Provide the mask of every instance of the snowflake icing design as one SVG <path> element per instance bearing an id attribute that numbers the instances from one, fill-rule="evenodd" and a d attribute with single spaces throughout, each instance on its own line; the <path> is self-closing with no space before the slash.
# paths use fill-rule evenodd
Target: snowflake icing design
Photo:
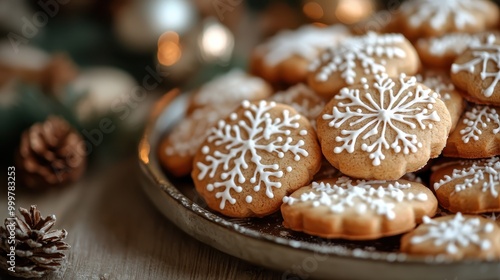
<path id="1" fill-rule="evenodd" d="M 423 144 L 417 139 L 417 135 L 402 130 L 400 126 L 407 126 L 409 132 L 418 128 L 423 129 L 433 129 L 433 122 L 439 122 L 440 118 L 437 112 L 432 108 L 438 97 L 437 93 L 417 85 L 415 77 L 406 78 L 405 74 L 399 77 L 400 89 L 395 93 L 394 88 L 396 83 L 385 74 L 377 77 L 373 87 L 377 90 L 377 94 L 365 93 L 357 89 L 344 88 L 334 98 L 340 100 L 347 100 L 347 102 L 339 102 L 332 110 L 332 114 L 323 114 L 322 119 L 330 121 L 328 126 L 338 128 L 345 124 L 349 127 L 362 124 L 362 128 L 350 129 L 345 129 L 341 131 L 342 136 L 337 136 L 335 140 L 343 145 L 334 148 L 334 153 L 340 153 L 345 150 L 349 153 L 354 153 L 357 141 L 362 141 L 361 150 L 368 152 L 374 166 L 379 166 L 385 158 L 383 150 L 391 149 L 396 153 L 416 153 Z M 369 89 L 368 81 L 363 81 L 365 91 Z M 394 139 L 389 139 L 391 129 L 396 135 Z"/>
<path id="2" fill-rule="evenodd" d="M 423 222 L 424 226 L 428 228 L 424 235 L 417 235 L 412 237 L 410 241 L 413 244 L 419 244 L 428 241 L 432 241 L 435 246 L 446 246 L 447 253 L 452 254 L 458 253 L 459 248 L 466 248 L 474 244 L 482 250 L 487 250 L 491 248 L 492 244 L 490 240 L 481 237 L 481 235 L 489 234 L 494 231 L 494 227 L 493 223 L 482 224 L 480 218 L 465 218 L 461 213 L 457 213 L 452 219 L 446 220 L 434 220 L 424 215 Z"/>
<path id="3" fill-rule="evenodd" d="M 378 215 L 384 216 L 390 220 L 394 219 L 397 215 L 395 211 L 396 204 L 405 201 L 425 201 L 429 198 L 426 193 L 419 193 L 405 192 L 402 190 L 411 188 L 411 184 L 402 184 L 397 181 L 389 184 L 385 181 L 371 181 L 359 180 L 355 182 L 347 177 L 341 177 L 333 184 L 322 182 L 312 182 L 312 192 L 303 193 L 299 198 L 287 197 L 283 199 L 284 203 L 291 205 L 295 203 L 312 201 L 312 207 L 326 206 L 334 213 L 342 213 L 349 209 L 353 209 L 359 214 L 363 214 L 369 211 L 373 211 Z M 385 187 L 381 184 L 387 184 Z"/>
<path id="4" fill-rule="evenodd" d="M 308 153 L 305 148 L 305 141 L 301 139 L 297 141 L 289 136 L 292 130 L 297 130 L 300 126 L 298 122 L 300 115 L 293 115 L 287 110 L 283 110 L 281 118 L 272 118 L 269 111 L 275 107 L 277 103 L 262 101 L 256 104 L 245 101 L 241 104 L 245 110 L 243 119 L 234 124 L 229 124 L 222 120 L 210 131 L 206 141 L 223 149 L 211 152 L 208 146 L 202 147 L 202 153 L 206 155 L 205 162 L 197 162 L 200 172 L 197 179 L 201 180 L 207 177 L 214 178 L 220 170 L 219 181 L 207 185 L 207 190 L 212 191 L 217 190 L 215 197 L 221 199 L 220 206 L 223 210 L 227 201 L 234 205 L 237 201 L 231 194 L 231 190 L 240 194 L 243 190 L 242 184 L 248 181 L 253 185 L 253 189 L 256 193 L 260 191 L 262 184 L 266 188 L 265 195 L 270 198 L 274 198 L 273 188 L 281 188 L 281 183 L 276 179 L 283 178 L 284 172 L 291 172 L 293 167 L 289 166 L 283 169 L 278 163 L 263 163 L 262 154 L 272 154 L 279 158 L 283 158 L 286 153 L 292 153 L 294 161 L 298 161 L 303 157 L 307 157 Z M 251 178 L 246 178 L 242 171 L 255 168 Z M 236 113 L 230 113 L 230 121 L 237 121 Z M 299 134 L 303 136 L 307 135 L 307 130 L 300 130 Z M 244 159 L 248 155 L 254 167 Z M 247 195 L 246 199 L 247 203 L 251 203 L 252 197 Z"/>
<path id="5" fill-rule="evenodd" d="M 290 88 L 283 92 L 279 92 L 275 94 L 271 97 L 273 101 L 280 103 L 286 104 L 292 106 L 300 114 L 308 118 L 312 125 L 316 128 L 316 120 L 324 108 L 326 102 L 314 92 L 314 91 L 304 84 L 300 83 Z"/>
<path id="6" fill-rule="evenodd" d="M 403 36 L 399 34 L 389 34 L 379 35 L 373 32 L 369 32 L 368 35 L 347 39 L 335 48 L 329 49 L 310 65 L 310 71 L 319 71 L 316 76 L 317 81 L 325 82 L 333 72 L 341 72 L 341 76 L 347 84 L 354 84 L 357 80 L 356 68 L 363 67 L 365 74 L 370 75 L 385 73 L 386 69 L 387 60 L 406 57 L 406 52 L 397 44 L 402 44 L 405 40 Z"/>
<path id="7" fill-rule="evenodd" d="M 480 181 L 484 181 L 481 186 L 483 192 L 489 191 L 493 197 L 498 197 L 498 189 L 500 186 L 500 159 L 496 157 L 484 160 L 479 160 L 473 163 L 472 166 L 465 167 L 461 169 L 454 169 L 451 176 L 447 175 L 441 181 L 434 183 L 434 189 L 437 190 L 443 185 L 454 181 L 455 189 L 454 193 L 458 192 L 477 186 Z M 463 183 L 457 183 L 460 179 Z"/>
<path id="8" fill-rule="evenodd" d="M 491 131 L 495 134 L 500 133 L 500 118 L 498 114 L 495 109 L 488 106 L 481 106 L 477 105 L 465 113 L 465 117 L 463 122 L 467 126 L 463 129 L 459 131 L 462 136 L 462 140 L 466 145 L 472 139 L 477 142 L 484 131 L 481 130 L 487 128 L 490 123 L 494 124 L 499 126 Z"/>
<path id="9" fill-rule="evenodd" d="M 452 53 L 458 55 L 464 52 L 468 48 L 477 46 L 481 44 L 481 40 L 480 36 L 474 34 L 460 33 L 454 33 L 450 34 L 447 34 L 440 37 L 436 37 L 428 39 L 420 39 L 418 42 L 419 45 L 424 45 L 427 40 L 429 44 L 428 49 L 430 53 L 439 56 L 444 55 L 447 53 Z"/>
<path id="10" fill-rule="evenodd" d="M 500 45 L 495 43 L 496 37 L 492 34 L 487 37 L 487 41 L 484 45 L 483 43 L 471 48 L 472 59 L 462 64 L 453 63 L 451 70 L 453 74 L 463 71 L 467 71 L 473 74 L 477 66 L 481 68 L 480 75 L 481 80 L 492 79 L 488 87 L 483 90 L 483 95 L 488 98 L 492 96 L 495 88 L 500 80 Z M 496 70 L 488 73 L 488 65 L 494 65 Z"/>
<path id="11" fill-rule="evenodd" d="M 485 1 L 469 0 L 442 0 L 438 1 L 434 0 L 415 0 L 404 3 L 401 7 L 402 11 L 406 14 L 411 26 L 416 27 L 428 22 L 434 30 L 438 30 L 451 21 L 457 29 L 462 29 L 477 22 L 477 18 L 473 12 L 485 13 L 489 11 L 489 7 Z"/>
<path id="12" fill-rule="evenodd" d="M 442 73 L 430 71 L 424 76 L 419 74 L 415 76 L 417 78 L 417 82 L 421 83 L 434 90 L 443 101 L 447 101 L 451 99 L 451 94 L 449 94 L 455 90 L 455 88 L 451 81 L 447 78 Z"/>

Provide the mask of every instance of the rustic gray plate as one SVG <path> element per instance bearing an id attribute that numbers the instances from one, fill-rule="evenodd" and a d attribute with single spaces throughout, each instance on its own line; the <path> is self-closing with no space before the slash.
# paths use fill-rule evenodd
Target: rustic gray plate
<path id="1" fill-rule="evenodd" d="M 398 253 L 399 236 L 367 242 L 360 242 L 319 238 L 285 229 L 282 225 L 281 215 L 278 213 L 262 219 L 235 219 L 222 216 L 210 211 L 198 196 L 189 178 L 177 179 L 165 173 L 160 167 L 156 153 L 159 139 L 166 132 L 184 115 L 184 110 L 187 100 L 187 95 L 179 95 L 179 91 L 175 90 L 165 95 L 156 105 L 152 112 L 138 150 L 144 190 L 162 214 L 191 236 L 223 252 L 259 265 L 284 272 L 284 279 L 293 275 L 303 278 L 374 279 L 500 279 L 500 262 L 446 262 L 433 258 L 426 258 Z"/>

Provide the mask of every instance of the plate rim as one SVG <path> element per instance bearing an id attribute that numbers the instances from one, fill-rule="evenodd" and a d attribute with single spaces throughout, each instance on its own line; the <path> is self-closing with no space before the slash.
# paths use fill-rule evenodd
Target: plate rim
<path id="1" fill-rule="evenodd" d="M 363 262 L 367 261 L 372 263 L 384 265 L 394 263 L 409 265 L 414 265 L 437 266 L 444 268 L 449 267 L 467 267 L 481 265 L 488 265 L 496 266 L 500 274 L 500 262 L 496 261 L 485 261 L 468 259 L 455 261 L 436 261 L 434 257 L 414 255 L 398 252 L 386 252 L 374 251 L 372 252 L 360 249 L 354 249 L 342 248 L 341 253 L 333 251 L 324 252 L 315 250 L 315 247 L 320 247 L 320 245 L 301 241 L 292 240 L 263 233 L 259 233 L 255 230 L 246 228 L 242 226 L 235 228 L 233 223 L 224 217 L 209 211 L 194 202 L 179 191 L 166 175 L 159 164 L 156 155 L 156 150 L 151 140 L 156 123 L 162 114 L 182 92 L 177 88 L 168 92 L 159 99 L 154 105 L 150 115 L 138 146 L 138 151 L 139 163 L 143 176 L 153 184 L 160 187 L 161 191 L 186 210 L 192 212 L 201 218 L 223 229 L 231 230 L 242 237 L 285 247 L 291 249 L 304 251 L 308 253 L 315 253 L 326 254 L 331 257 L 340 258 L 347 260 Z M 396 255 L 395 259 L 388 260 L 388 255 Z M 189 232 L 186 233 L 198 240 L 203 241 Z M 229 252 L 223 251 L 236 257 L 241 258 Z M 300 246 L 292 243 L 299 242 Z M 206 244 L 214 248 L 213 244 Z M 147 187 L 143 184 L 143 190 Z M 167 218 L 172 221 L 171 216 Z M 175 221 L 176 226 L 180 227 Z M 148 192 L 148 197 L 151 198 Z M 267 265 L 259 263 L 261 265 Z"/>

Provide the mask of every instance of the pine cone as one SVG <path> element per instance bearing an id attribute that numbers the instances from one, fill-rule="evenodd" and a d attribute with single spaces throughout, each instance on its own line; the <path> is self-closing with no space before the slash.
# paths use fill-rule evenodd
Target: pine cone
<path id="1" fill-rule="evenodd" d="M 35 124 L 22 133 L 20 146 L 16 156 L 16 165 L 18 166 L 23 183 L 28 187 L 35 188 L 40 188 L 52 186 L 62 185 L 76 181 L 83 174 L 86 165 L 85 148 L 84 142 L 80 135 L 63 119 L 59 117 L 51 116 L 44 122 Z"/>
<path id="2" fill-rule="evenodd" d="M 19 207 L 19 211 L 24 219 L 17 217 L 5 220 L 5 226 L 0 227 L 0 268 L 13 276 L 25 278 L 37 278 L 45 275 L 60 268 L 64 262 L 66 257 L 63 251 L 67 250 L 71 247 L 63 241 L 67 235 L 67 230 L 51 230 L 56 221 L 56 217 L 53 215 L 45 218 L 41 217 L 40 211 L 36 209 L 36 206 L 31 206 L 30 210 Z M 10 232 L 7 227 L 12 221 L 15 225 L 15 272 L 8 270 L 9 264 L 8 254 L 12 245 L 7 243 Z"/>

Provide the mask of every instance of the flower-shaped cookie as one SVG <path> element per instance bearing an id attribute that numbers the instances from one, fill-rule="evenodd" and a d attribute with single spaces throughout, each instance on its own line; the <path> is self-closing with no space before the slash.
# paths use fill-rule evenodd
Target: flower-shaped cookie
<path id="1" fill-rule="evenodd" d="M 453 212 L 472 213 L 483 213 L 495 211 L 500 211 L 500 160 L 497 156 L 492 158 L 477 160 L 467 160 L 457 161 L 434 171 L 431 177 L 431 183 L 433 186 L 437 197 L 441 206 Z"/>
<path id="2" fill-rule="evenodd" d="M 485 43 L 488 35 L 492 34 L 491 32 L 471 33 L 448 33 L 438 37 L 422 38 L 418 40 L 415 46 L 417 51 L 418 52 L 423 64 L 427 66 L 449 70 L 449 69 L 456 58 L 469 48 Z M 493 34 L 500 34 L 496 32 Z"/>
<path id="3" fill-rule="evenodd" d="M 309 121 L 304 117 L 298 114 L 292 107 L 272 102 L 260 101 L 253 103 L 244 101 L 240 107 L 225 119 L 218 122 L 215 127 L 211 128 L 207 137 L 195 157 L 192 176 L 197 191 L 205 200 L 210 208 L 225 215 L 233 217 L 265 216 L 278 210 L 284 196 L 309 183 L 314 175 L 320 169 L 321 159 L 321 152 L 317 140 L 316 133 Z"/>
<path id="4" fill-rule="evenodd" d="M 500 88 L 499 84 L 500 78 L 500 40 L 493 33 L 487 36 L 486 43 L 479 44 L 470 48 L 459 56 L 452 65 L 451 70 L 451 77 L 455 85 L 464 91 L 464 98 L 475 103 L 496 106 L 500 106 Z"/>
<path id="5" fill-rule="evenodd" d="M 310 72 L 308 78 L 308 83 L 312 89 L 325 98 L 330 98 L 337 94 L 341 88 L 358 83 L 363 79 L 371 78 L 377 75 L 386 73 L 390 76 L 396 76 L 403 72 L 411 76 L 416 73 L 420 65 L 419 58 L 416 51 L 403 35 L 399 34 L 387 34 L 379 35 L 370 31 L 367 35 L 348 38 L 336 47 L 327 50 L 318 57 L 310 66 Z"/>
<path id="6" fill-rule="evenodd" d="M 491 157 L 496 155 L 500 155 L 500 108 L 491 106 L 474 105 L 466 110 L 459 121 L 457 127 L 449 136 L 446 146 L 443 151 L 443 155 L 449 157 L 472 158 L 482 158 Z"/>
<path id="7" fill-rule="evenodd" d="M 401 242 L 401 251 L 411 254 L 440 256 L 450 260 L 474 259 L 491 260 L 495 260 L 500 258 L 500 227 L 492 221 L 482 217 L 476 216 L 468 216 L 459 214 L 445 216 L 433 219 L 424 216 L 424 223 L 420 225 L 413 231 L 403 236 Z"/>
<path id="8" fill-rule="evenodd" d="M 371 181 L 355 180 L 348 177 L 339 177 L 341 178 L 320 180 L 298 190 L 291 195 L 284 198 L 281 210 L 284 221 L 284 226 L 291 229 L 326 238 L 340 238 L 356 240 L 364 240 L 375 239 L 386 236 L 396 235 L 413 229 L 423 216 L 436 214 L 437 200 L 428 188 L 418 183 L 404 180 L 392 181 Z"/>
<path id="9" fill-rule="evenodd" d="M 386 75 L 378 76 L 373 80 L 363 80 L 361 84 L 345 88 L 328 103 L 317 121 L 318 133 L 323 153 L 333 166 L 337 168 L 343 173 L 353 177 L 367 179 L 384 179 L 391 180 L 398 179 L 406 173 L 416 171 L 425 165 L 430 158 L 438 157 L 446 143 L 446 139 L 451 127 L 450 115 L 445 105 L 439 98 L 437 93 L 417 82 L 415 77 L 407 77 L 403 74 L 398 78 L 390 78 Z"/>
<path id="10" fill-rule="evenodd" d="M 422 37 L 431 37 L 453 32 L 466 32 L 471 33 L 483 31 L 493 27 L 498 23 L 499 15 L 499 9 L 495 4 L 487 0 L 446 0 L 442 1 L 428 0 L 410 0 L 405 2 L 400 6 L 399 13 L 399 17 L 402 30 L 406 37 L 413 40 Z"/>
<path id="11" fill-rule="evenodd" d="M 329 47 L 335 47 L 346 38 L 350 36 L 348 28 L 342 25 L 335 25 L 323 28 L 318 27 L 311 25 L 307 25 L 292 31 L 289 30 L 281 32 L 256 48 L 251 59 L 251 72 L 263 78 L 272 83 L 284 82 L 288 84 L 295 84 L 306 80 L 309 64 L 324 50 Z"/>

